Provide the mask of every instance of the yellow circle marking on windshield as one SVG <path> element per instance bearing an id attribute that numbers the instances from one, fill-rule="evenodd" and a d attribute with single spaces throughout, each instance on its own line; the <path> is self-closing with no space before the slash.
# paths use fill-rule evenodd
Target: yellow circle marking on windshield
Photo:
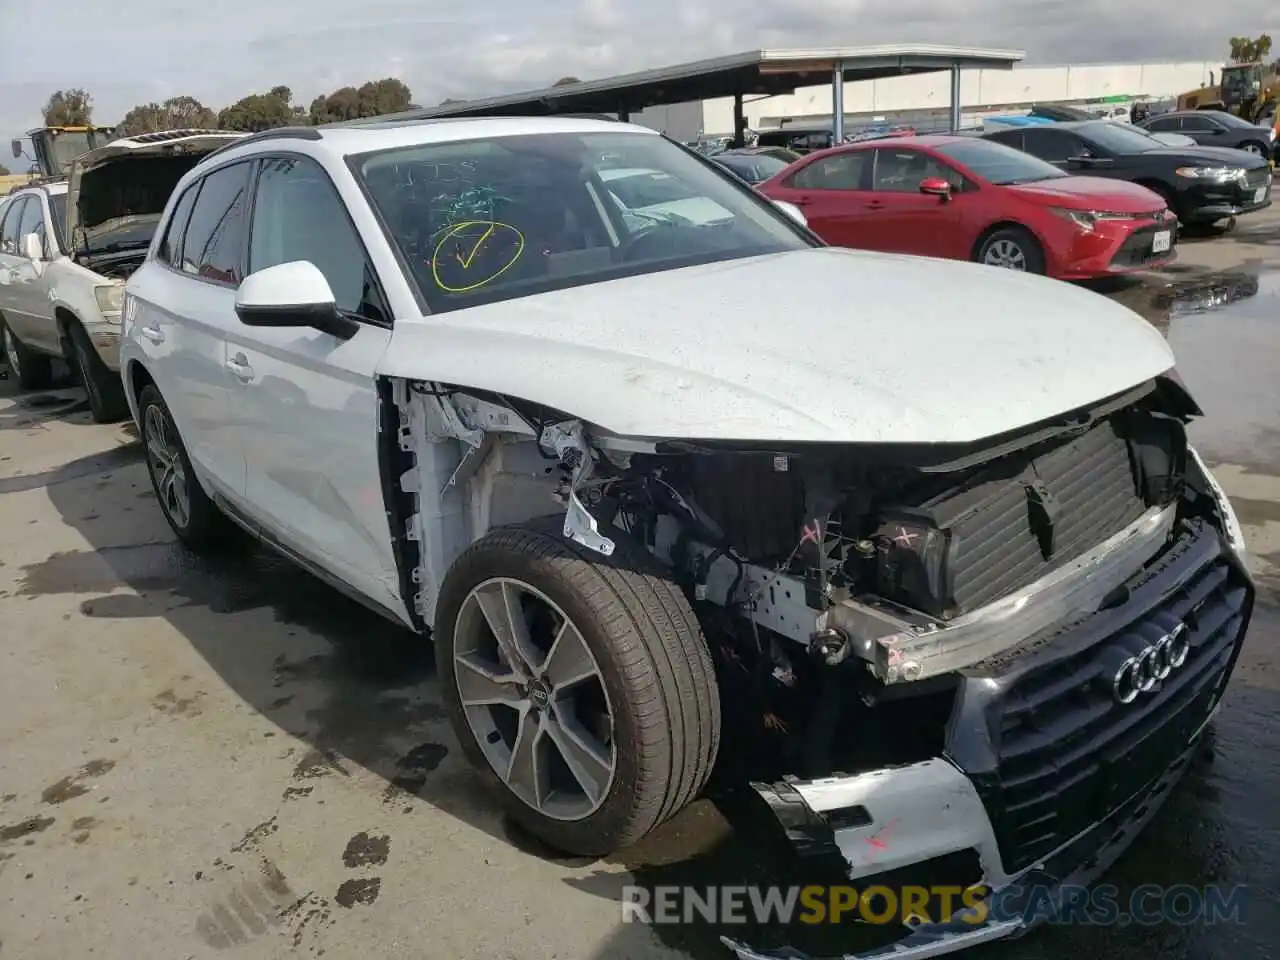
<path id="1" fill-rule="evenodd" d="M 525 246 L 525 237 L 516 227 L 501 222 L 482 220 L 469 220 L 457 223 L 448 228 L 435 247 L 431 260 L 432 278 L 439 288 L 447 293 L 461 293 L 473 291 L 491 282 L 511 268 L 522 256 Z M 502 250 L 504 245 L 510 245 L 511 250 L 500 253 L 495 262 L 486 262 L 489 258 L 480 258 L 484 271 L 477 276 L 472 270 L 479 255 L 489 250 Z M 456 286 L 442 279 L 440 270 L 442 262 L 449 273 L 457 269 L 466 279 Z M 453 249 L 446 249 L 452 240 Z"/>

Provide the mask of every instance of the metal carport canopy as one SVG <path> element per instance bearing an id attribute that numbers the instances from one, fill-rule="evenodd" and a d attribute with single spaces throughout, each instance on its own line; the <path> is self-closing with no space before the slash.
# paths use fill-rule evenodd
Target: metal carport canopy
<path id="1" fill-rule="evenodd" d="M 408 111 L 378 119 L 411 119 L 495 115 L 543 115 L 561 113 L 617 113 L 621 119 L 645 107 L 733 96 L 739 136 L 742 128 L 741 100 L 744 95 L 777 95 L 825 82 L 833 83 L 833 112 L 838 134 L 843 129 L 843 82 L 950 70 L 953 124 L 958 124 L 960 69 L 1010 69 L 1026 55 L 1022 51 L 929 44 L 889 44 L 876 46 L 759 50 L 590 81 Z"/>

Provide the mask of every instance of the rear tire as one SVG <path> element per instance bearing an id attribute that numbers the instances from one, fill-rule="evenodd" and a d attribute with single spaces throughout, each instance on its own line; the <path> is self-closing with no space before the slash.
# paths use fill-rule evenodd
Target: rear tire
<path id="1" fill-rule="evenodd" d="M 138 417 L 148 470 L 156 496 L 166 520 L 181 543 L 195 552 L 208 552 L 243 538 L 240 529 L 224 515 L 204 491 L 191 465 L 185 446 L 164 400 L 155 385 L 147 385 L 138 396 Z"/>
<path id="2" fill-rule="evenodd" d="M 0 338 L 8 365 L 20 388 L 27 390 L 38 390 L 48 388 L 52 381 L 51 357 L 33 352 L 15 336 L 4 321 L 0 318 Z"/>
<path id="3" fill-rule="evenodd" d="M 1037 274 L 1045 274 L 1045 257 L 1041 245 L 1027 229 L 1016 226 L 1006 226 L 993 231 L 979 243 L 975 256 L 977 262 L 990 266 Z"/>
<path id="4" fill-rule="evenodd" d="M 118 422 L 128 415 L 128 407 L 122 381 L 119 375 L 111 371 L 101 359 L 83 327 L 78 322 L 70 322 L 68 332 L 70 360 L 79 377 L 88 397 L 91 413 L 95 422 L 102 423 Z"/>
<path id="5" fill-rule="evenodd" d="M 713 666 L 702 632 L 684 595 L 648 553 L 611 530 L 618 549 L 607 558 L 563 537 L 561 516 L 491 531 L 462 553 L 446 574 L 437 605 L 434 640 L 445 705 L 466 756 L 498 792 L 507 811 L 529 834 L 556 849 L 580 856 L 603 856 L 635 842 L 696 798 L 709 778 L 719 748 L 720 702 Z M 511 608 L 520 612 L 517 620 L 498 621 L 527 638 L 511 668 L 511 654 L 497 650 L 491 615 Z M 565 685 L 562 652 L 577 649 L 576 674 L 587 678 Z M 527 755 L 519 749 L 527 724 L 532 724 Z M 572 647 L 552 646 L 552 637 L 571 638 Z M 559 744 L 571 744 L 572 765 Z M 566 741 L 564 729 L 580 731 Z M 521 777 L 522 769 L 544 772 Z"/>

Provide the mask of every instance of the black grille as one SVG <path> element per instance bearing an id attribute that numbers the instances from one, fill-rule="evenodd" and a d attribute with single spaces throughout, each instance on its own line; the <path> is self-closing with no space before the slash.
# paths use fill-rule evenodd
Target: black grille
<path id="1" fill-rule="evenodd" d="M 993 823 L 1006 872 L 1023 869 L 1103 818 L 1149 786 L 1176 760 L 1217 702 L 1234 660 L 1253 594 L 1246 577 L 1222 555 L 1217 533 L 1200 522 L 1190 527 L 1171 551 L 1130 586 L 1126 603 L 1031 644 L 1074 651 L 1041 664 L 1014 680 L 986 709 L 996 771 L 974 777 Z M 1107 659 L 1110 646 L 1125 637 L 1159 638 L 1181 622 L 1187 623 L 1191 646 L 1185 664 L 1149 693 L 1126 705 L 1111 695 L 1115 663 Z"/>
<path id="2" fill-rule="evenodd" d="M 1176 221 L 1172 220 L 1162 221 L 1157 225 L 1136 231 L 1127 238 L 1118 249 L 1112 259 L 1112 265 L 1120 267 L 1138 267 L 1156 259 L 1169 257 L 1176 244 Z M 1153 239 L 1156 232 L 1170 231 L 1170 248 L 1157 254 L 1153 252 Z"/>
<path id="3" fill-rule="evenodd" d="M 1270 171 L 1266 168 L 1257 168 L 1246 173 L 1245 182 L 1249 188 L 1254 189 L 1267 185 L 1270 175 Z"/>

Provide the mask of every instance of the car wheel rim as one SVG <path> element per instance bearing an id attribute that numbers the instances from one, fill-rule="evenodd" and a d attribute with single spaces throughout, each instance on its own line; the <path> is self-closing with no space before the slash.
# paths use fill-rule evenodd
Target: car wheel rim
<path id="1" fill-rule="evenodd" d="M 1249 144 L 1245 146 L 1245 151 L 1255 155 L 1262 155 L 1262 150 L 1258 145 L 1254 144 Z"/>
<path id="2" fill-rule="evenodd" d="M 1023 271 L 1027 270 L 1026 257 L 1024 251 L 1016 242 L 1005 239 L 989 243 L 985 250 L 982 262 L 987 265 L 995 266 L 1008 269 Z"/>
<path id="3" fill-rule="evenodd" d="M 3 334 L 4 346 L 6 357 L 11 370 L 17 376 L 21 376 L 21 371 L 16 342 L 12 334 L 6 327 Z"/>
<path id="4" fill-rule="evenodd" d="M 187 477 L 176 438 L 176 434 L 167 416 L 157 405 L 147 407 L 144 420 L 144 433 L 149 467 L 162 508 L 173 522 L 180 528 L 186 528 L 190 518 L 190 506 Z"/>
<path id="5" fill-rule="evenodd" d="M 608 795 L 617 767 L 612 708 L 599 666 L 578 627 L 544 594 L 520 580 L 496 577 L 472 588 L 459 609 L 454 638 L 455 682 L 467 723 L 488 763 L 513 795 L 545 817 L 562 821 L 578 821 L 592 814 Z"/>

